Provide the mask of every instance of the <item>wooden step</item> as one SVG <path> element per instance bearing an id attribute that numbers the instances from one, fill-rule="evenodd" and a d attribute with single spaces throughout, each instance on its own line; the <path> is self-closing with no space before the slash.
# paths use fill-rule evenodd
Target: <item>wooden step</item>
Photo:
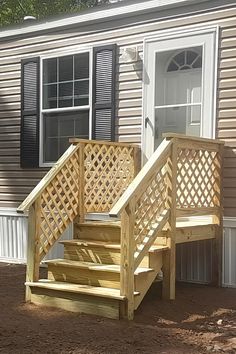
<path id="1" fill-rule="evenodd" d="M 121 316 L 125 302 L 125 297 L 120 295 L 120 291 L 119 290 L 100 287 L 95 287 L 84 285 L 73 284 L 42 279 L 37 282 L 27 282 L 26 285 L 30 287 L 31 293 L 31 302 L 40 305 L 60 308 L 69 311 L 82 313 L 93 314 L 110 318 L 117 319 L 121 318 Z M 135 297 L 139 295 L 136 291 Z"/>
<path id="2" fill-rule="evenodd" d="M 73 240 L 60 241 L 64 246 L 64 258 L 67 259 L 106 264 L 120 264 L 120 249 L 121 247 L 119 243 L 102 241 L 77 239 Z M 150 249 L 150 253 L 157 252 L 161 252 L 167 249 L 167 246 L 154 245 Z M 148 254 L 144 259 L 140 265 L 142 267 L 149 267 L 149 259 Z"/>
<path id="3" fill-rule="evenodd" d="M 121 225 L 120 221 L 105 221 L 107 222 L 101 221 L 95 221 L 91 222 L 87 221 L 88 222 L 80 223 L 74 223 L 74 239 L 83 239 L 83 240 L 87 239 L 92 240 L 90 239 L 101 241 L 116 242 L 120 242 L 120 235 L 121 229 L 120 227 Z"/>
<path id="4" fill-rule="evenodd" d="M 44 262 L 48 265 L 48 279 L 56 281 L 74 283 L 88 285 L 92 286 L 103 287 L 118 289 L 120 288 L 120 265 L 109 264 L 111 265 L 88 262 L 75 261 L 64 259 L 58 259 L 54 260 Z M 141 274 L 153 271 L 152 269 L 139 267 L 135 272 L 135 278 Z"/>
<path id="5" fill-rule="evenodd" d="M 81 294 L 99 297 L 116 299 L 119 300 L 125 300 L 125 297 L 120 295 L 120 291 L 116 289 L 100 287 L 70 283 L 54 281 L 47 279 L 40 279 L 39 281 L 35 282 L 26 282 L 25 284 L 26 286 L 42 288 L 58 291 L 72 293 Z M 136 296 L 140 293 L 136 292 L 135 294 Z"/>

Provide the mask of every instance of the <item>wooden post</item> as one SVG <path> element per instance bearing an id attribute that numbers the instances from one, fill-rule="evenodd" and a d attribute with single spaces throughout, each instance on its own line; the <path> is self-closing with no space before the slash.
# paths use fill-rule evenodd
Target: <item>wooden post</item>
<path id="1" fill-rule="evenodd" d="M 141 151 L 139 147 L 138 146 L 134 146 L 133 149 L 133 156 L 134 170 L 134 174 L 133 178 L 134 177 L 138 174 L 141 169 Z"/>
<path id="2" fill-rule="evenodd" d="M 29 210 L 28 219 L 28 232 L 27 255 L 27 261 L 26 278 L 26 282 L 31 282 L 38 281 L 39 277 L 39 267 L 40 263 L 39 254 L 39 236 L 41 220 L 41 211 L 40 209 L 41 205 L 40 200 L 40 196 L 32 205 Z M 26 285 L 26 293 L 25 297 L 26 301 L 31 301 L 31 294 L 30 287 Z"/>
<path id="3" fill-rule="evenodd" d="M 79 144 L 79 169 L 80 167 L 79 176 L 80 179 L 79 184 L 79 208 L 78 212 L 79 216 L 79 222 L 82 223 L 84 222 L 85 218 L 85 214 L 84 195 L 84 189 L 85 185 L 84 174 L 85 170 L 84 161 L 84 150 L 85 144 L 81 142 Z"/>
<path id="4" fill-rule="evenodd" d="M 163 274 L 162 295 L 164 299 L 171 300 L 175 300 L 175 290 L 176 268 L 176 245 L 175 241 L 176 233 L 176 194 L 177 172 L 177 139 L 173 139 L 172 149 L 171 154 L 171 176 L 169 182 L 168 188 L 169 192 L 168 201 L 169 199 L 170 215 L 168 225 L 167 234 L 168 238 L 167 241 L 168 251 L 164 252 L 163 257 Z"/>
<path id="5" fill-rule="evenodd" d="M 120 280 L 120 289 L 121 295 L 126 296 L 127 300 L 126 307 L 124 311 L 123 316 L 129 320 L 132 320 L 134 316 L 134 204 L 133 199 L 124 209 L 121 214 L 121 245 Z"/>
<path id="6" fill-rule="evenodd" d="M 218 212 L 213 217 L 213 222 L 216 226 L 215 234 L 215 238 L 213 241 L 213 265 L 212 284 L 216 286 L 222 286 L 222 269 L 223 235 L 223 163 L 224 145 L 219 145 L 219 163 L 217 167 L 217 172 L 218 174 L 216 186 L 216 191 L 217 189 L 219 195 L 219 199 Z"/>

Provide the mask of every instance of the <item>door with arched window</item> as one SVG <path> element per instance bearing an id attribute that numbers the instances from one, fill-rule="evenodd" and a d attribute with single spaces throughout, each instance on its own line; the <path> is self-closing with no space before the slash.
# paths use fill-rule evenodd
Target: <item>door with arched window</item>
<path id="1" fill-rule="evenodd" d="M 155 147 L 160 143 L 163 132 L 173 132 L 190 135 L 200 136 L 202 97 L 202 55 L 201 48 L 196 48 L 173 51 L 165 53 L 159 53 L 156 57 L 156 61 L 160 64 L 158 70 L 156 70 L 155 111 Z"/>
<path id="2" fill-rule="evenodd" d="M 163 34 L 159 38 L 150 38 L 145 41 L 144 52 L 144 99 L 143 112 L 144 116 L 143 143 L 143 147 L 144 157 L 149 158 L 162 140 L 162 134 L 166 132 L 171 132 L 195 136 L 214 138 L 215 130 L 215 91 L 216 81 L 215 68 L 217 51 L 216 44 L 216 29 L 206 29 L 204 33 L 194 30 L 184 33 L 176 31 L 171 35 L 169 31 L 166 39 Z"/>

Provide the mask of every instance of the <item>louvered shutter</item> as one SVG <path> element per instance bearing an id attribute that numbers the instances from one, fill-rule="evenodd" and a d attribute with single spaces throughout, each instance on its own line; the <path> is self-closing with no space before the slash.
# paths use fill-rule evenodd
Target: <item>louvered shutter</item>
<path id="1" fill-rule="evenodd" d="M 21 167 L 26 168 L 34 168 L 39 166 L 39 99 L 40 99 L 39 95 L 40 89 L 39 85 L 40 65 L 40 61 L 38 57 L 36 58 L 26 59 L 21 61 L 21 131 Z"/>
<path id="2" fill-rule="evenodd" d="M 116 57 L 116 45 L 110 45 L 106 46 L 94 48 L 93 55 L 93 124 L 92 128 L 93 134 L 93 139 L 102 140 L 115 141 L 115 101 Z"/>

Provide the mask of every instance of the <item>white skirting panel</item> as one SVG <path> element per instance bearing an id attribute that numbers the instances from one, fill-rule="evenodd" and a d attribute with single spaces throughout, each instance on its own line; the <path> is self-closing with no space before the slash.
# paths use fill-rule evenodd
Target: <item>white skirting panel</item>
<path id="1" fill-rule="evenodd" d="M 224 234 L 223 239 L 223 276 L 222 285 L 225 287 L 232 287 L 236 288 L 236 221 L 234 220 L 230 220 L 230 218 L 228 218 L 225 222 Z"/>
<path id="2" fill-rule="evenodd" d="M 206 284 L 211 282 L 212 276 L 212 240 L 206 240 L 204 241 L 200 241 L 182 244 L 178 244 L 176 248 L 176 277 L 178 281 Z"/>
<path id="3" fill-rule="evenodd" d="M 0 262 L 19 263 L 26 263 L 27 253 L 27 232 L 28 220 L 27 216 L 19 214 L 14 210 L 8 209 L 10 210 L 0 210 Z M 45 259 L 63 258 L 63 246 L 57 242 L 53 247 Z M 73 235 L 72 224 L 64 233 L 60 239 L 60 240 L 71 239 Z"/>
<path id="4" fill-rule="evenodd" d="M 0 212 L 0 261 L 4 262 L 15 263 L 26 263 L 27 236 L 27 217 L 23 216 L 20 216 L 13 211 L 8 210 L 10 211 L 6 212 Z"/>

